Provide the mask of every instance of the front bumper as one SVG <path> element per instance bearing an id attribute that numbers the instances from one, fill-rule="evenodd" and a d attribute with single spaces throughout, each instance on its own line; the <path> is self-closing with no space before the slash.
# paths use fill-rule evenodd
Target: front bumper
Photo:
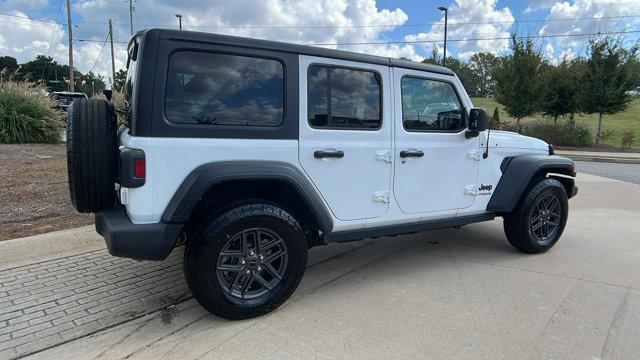
<path id="1" fill-rule="evenodd" d="M 138 224 L 133 224 L 130 220 L 123 206 L 116 206 L 95 212 L 95 221 L 96 231 L 105 238 L 106 244 L 109 251 L 113 256 L 123 257 L 141 260 L 164 260 L 171 252 L 175 246 L 179 235 L 184 224 L 168 223 Z"/>

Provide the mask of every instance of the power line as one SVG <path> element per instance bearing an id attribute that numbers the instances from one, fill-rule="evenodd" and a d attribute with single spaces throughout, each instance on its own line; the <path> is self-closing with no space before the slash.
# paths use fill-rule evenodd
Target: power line
<path id="1" fill-rule="evenodd" d="M 414 40 L 412 41 L 392 41 L 370 42 L 333 43 L 304 43 L 301 45 L 322 46 L 332 46 L 355 45 L 375 45 L 398 44 L 430 43 L 438 43 L 443 41 L 441 40 Z M 554 38 L 565 37 L 597 36 L 604 35 L 631 34 L 636 33 L 640 33 L 640 30 L 631 30 L 627 31 L 598 32 L 594 33 L 566 34 L 529 35 L 531 36 L 517 36 L 518 39 Z M 448 42 L 482 41 L 499 40 L 508 40 L 512 37 L 507 37 L 470 38 L 462 39 L 447 39 Z M 100 40 L 86 39 L 76 39 L 77 41 L 84 42 L 100 42 Z M 123 44 L 128 44 L 128 41 L 113 41 L 114 43 Z"/>
<path id="2" fill-rule="evenodd" d="M 431 23 L 408 24 L 391 24 L 369 25 L 347 25 L 325 26 L 321 25 L 315 26 L 309 26 L 301 25 L 297 26 L 257 25 L 253 25 L 249 26 L 241 25 L 236 26 L 232 25 L 190 25 L 189 28 L 205 28 L 228 29 L 319 29 L 362 28 L 375 28 L 398 27 L 444 26 L 444 24 L 439 22 L 429 22 Z M 550 22 L 567 21 L 598 20 L 620 19 L 627 18 L 638 18 L 640 15 L 621 15 L 617 16 L 586 17 L 568 18 L 546 19 L 527 19 L 521 20 L 515 19 L 512 21 L 482 21 L 460 22 L 455 22 L 455 18 L 451 20 L 448 26 L 471 25 L 487 24 L 516 23 Z M 16 18 L 28 21 L 66 26 L 66 23 L 49 20 L 34 19 L 7 13 L 0 12 L 0 15 Z M 89 21 L 79 21 L 75 24 L 107 24 L 107 22 Z M 164 27 L 170 25 L 164 24 L 145 24 L 150 27 Z M 122 26 L 129 25 L 129 23 L 118 23 Z"/>
<path id="3" fill-rule="evenodd" d="M 518 39 L 554 38 L 563 37 L 597 36 L 604 35 L 629 34 L 634 33 L 640 33 L 640 30 L 634 30 L 630 31 L 599 32 L 595 33 L 567 34 L 538 35 L 524 36 L 517 36 Z M 375 42 L 363 42 L 341 43 L 319 43 L 311 44 L 309 45 L 332 46 L 357 45 L 376 45 L 399 44 L 430 43 L 438 43 L 443 41 L 441 40 L 415 40 L 411 41 L 397 41 Z M 490 38 L 478 38 L 456 39 L 449 39 L 446 41 L 453 42 L 478 41 L 503 40 L 508 40 L 512 37 L 494 37 Z"/>
<path id="4" fill-rule="evenodd" d="M 52 31 L 51 37 L 49 42 L 47 46 L 47 50 L 45 56 L 48 57 L 49 55 L 55 34 L 56 34 L 57 26 L 54 26 L 51 31 Z M 60 0 L 59 3 L 58 12 L 57 10 L 56 20 L 57 20 L 60 14 L 63 1 L 64 0 Z M 43 79 L 47 68 L 48 62 L 45 62 L 41 76 L 40 80 L 42 80 Z"/>
<path id="5" fill-rule="evenodd" d="M 429 22 L 431 23 L 411 24 L 395 24 L 373 25 L 365 25 L 323 26 L 273 26 L 229 26 L 207 25 L 189 25 L 190 28 L 217 28 L 240 29 L 289 29 L 313 29 L 336 28 L 375 28 L 398 27 L 411 27 L 440 26 L 444 26 L 444 23 L 438 22 Z M 601 20 L 640 17 L 640 15 L 621 15 L 619 16 L 587 17 L 571 18 L 543 19 L 533 19 L 506 21 L 483 21 L 461 22 L 455 22 L 455 19 L 451 20 L 447 26 L 470 25 L 484 24 L 519 23 L 546 22 L 569 21 L 592 20 Z M 167 26 L 165 25 L 149 25 L 152 26 Z"/>
<path id="6" fill-rule="evenodd" d="M 102 42 L 101 40 L 89 39 L 75 39 L 75 41 L 84 42 Z M 128 41 L 113 41 L 114 44 L 128 44 Z"/>
<path id="7" fill-rule="evenodd" d="M 107 35 L 104 41 L 101 49 L 99 54 L 90 70 L 89 71 L 88 73 L 91 73 L 97 64 L 97 63 L 101 57 L 107 42 L 109 38 L 109 33 L 107 33 Z"/>

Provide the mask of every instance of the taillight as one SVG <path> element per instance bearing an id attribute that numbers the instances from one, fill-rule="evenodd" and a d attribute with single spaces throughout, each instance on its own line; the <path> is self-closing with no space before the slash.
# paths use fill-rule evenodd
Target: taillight
<path id="1" fill-rule="evenodd" d="M 119 182 L 122 187 L 129 188 L 135 188 L 143 186 L 145 184 L 146 172 L 146 168 L 145 153 L 141 150 L 122 147 L 120 150 L 120 177 Z"/>
<path id="2" fill-rule="evenodd" d="M 145 159 L 143 158 L 133 159 L 134 177 L 141 179 L 144 179 L 146 175 L 146 168 Z"/>

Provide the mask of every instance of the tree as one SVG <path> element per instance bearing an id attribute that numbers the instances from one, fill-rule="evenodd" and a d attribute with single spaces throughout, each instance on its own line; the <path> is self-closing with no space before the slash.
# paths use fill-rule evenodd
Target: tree
<path id="1" fill-rule="evenodd" d="M 453 71 L 458 77 L 462 83 L 464 87 L 468 90 L 472 86 L 473 76 L 472 71 L 468 63 L 457 58 L 453 57 L 448 57 L 447 60 L 446 67 Z M 422 63 L 426 63 L 436 65 L 442 65 L 442 58 L 439 56 L 437 47 L 434 46 L 431 53 L 430 57 L 424 59 Z M 475 96 L 474 93 L 470 93 L 470 96 Z"/>
<path id="2" fill-rule="evenodd" d="M 0 56 L 0 71 L 13 72 L 18 68 L 18 64 L 16 59 L 10 56 Z"/>
<path id="3" fill-rule="evenodd" d="M 600 145 L 603 116 L 617 113 L 626 109 L 631 101 L 631 95 L 627 92 L 633 88 L 634 75 L 630 73 L 630 67 L 637 55 L 638 51 L 637 45 L 628 50 L 623 48 L 623 42 L 621 37 L 592 38 L 589 43 L 588 56 L 580 83 L 580 107 L 586 114 L 598 113 L 598 124 L 596 136 L 596 145 Z"/>
<path id="4" fill-rule="evenodd" d="M 541 104 L 541 109 L 544 115 L 552 117 L 557 124 L 558 117 L 575 114 L 579 109 L 579 90 L 577 84 L 580 78 L 581 67 L 578 61 L 573 62 L 565 59 L 556 66 L 549 64 L 544 64 L 543 68 L 544 88 L 543 100 Z"/>
<path id="5" fill-rule="evenodd" d="M 491 97 L 494 91 L 495 83 L 492 75 L 495 69 L 500 66 L 500 58 L 493 54 L 486 52 L 474 54 L 469 61 L 470 76 L 468 92 L 472 93 L 476 97 Z"/>
<path id="6" fill-rule="evenodd" d="M 113 86 L 113 90 L 120 92 L 122 92 L 124 88 L 124 86 L 126 82 L 127 71 L 124 69 L 119 69 L 115 74 L 114 78 L 115 82 Z"/>
<path id="7" fill-rule="evenodd" d="M 507 114 L 516 119 L 518 130 L 520 130 L 520 119 L 534 114 L 539 111 L 542 94 L 543 84 L 540 74 L 540 67 L 542 63 L 542 57 L 539 49 L 532 39 L 518 39 L 515 33 L 512 34 L 510 47 L 513 53 L 509 56 L 503 58 L 499 67 L 494 70 L 493 77 L 495 80 L 495 97 L 498 102 L 503 105 Z"/>

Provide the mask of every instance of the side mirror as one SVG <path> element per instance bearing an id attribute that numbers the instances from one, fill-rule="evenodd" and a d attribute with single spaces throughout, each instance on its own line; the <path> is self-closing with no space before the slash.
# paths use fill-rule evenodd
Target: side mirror
<path id="1" fill-rule="evenodd" d="M 488 117 L 484 108 L 471 108 L 470 111 L 468 129 L 471 131 L 476 131 L 478 132 L 487 130 L 488 121 Z"/>
<path id="2" fill-rule="evenodd" d="M 466 139 L 477 137 L 480 131 L 483 131 L 487 129 L 488 118 L 486 112 L 483 108 L 471 108 L 470 111 L 469 118 L 468 129 L 465 134 Z"/>

